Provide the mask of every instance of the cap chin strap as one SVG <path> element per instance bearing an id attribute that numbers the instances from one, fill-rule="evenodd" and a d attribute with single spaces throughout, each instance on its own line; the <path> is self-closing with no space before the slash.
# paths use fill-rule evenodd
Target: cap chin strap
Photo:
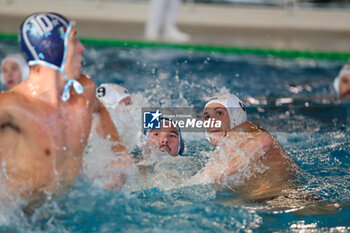
<path id="1" fill-rule="evenodd" d="M 59 67 L 48 62 L 41 60 L 37 60 L 29 61 L 29 66 L 36 65 L 43 65 L 61 72 L 66 81 L 63 90 L 61 97 L 61 99 L 64 103 L 70 99 L 70 89 L 72 85 L 76 93 L 80 94 L 83 93 L 84 89 L 82 85 L 77 81 L 74 79 L 69 79 L 65 71 L 64 70 L 67 56 L 68 42 L 68 37 L 74 23 L 70 23 L 65 34 L 64 39 L 64 54 L 61 67 Z"/>
<path id="2" fill-rule="evenodd" d="M 66 83 L 64 87 L 63 92 L 61 97 L 62 101 L 66 102 L 67 101 L 70 99 L 70 87 L 72 86 L 76 93 L 81 94 L 83 93 L 84 89 L 82 85 L 77 81 L 73 79 L 66 79 Z"/>
<path id="3" fill-rule="evenodd" d="M 181 135 L 179 135 L 179 142 L 177 154 L 180 155 L 181 145 Z"/>

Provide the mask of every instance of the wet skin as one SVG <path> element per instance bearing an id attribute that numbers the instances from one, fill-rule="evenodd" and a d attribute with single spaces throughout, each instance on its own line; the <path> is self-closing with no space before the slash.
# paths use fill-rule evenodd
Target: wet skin
<path id="1" fill-rule="evenodd" d="M 5 179 L 2 189 L 7 191 L 8 195 L 17 194 L 24 198 L 30 198 L 43 193 L 57 193 L 73 185 L 75 179 L 80 172 L 82 165 L 82 157 L 90 132 L 92 120 L 92 113 L 97 113 L 101 116 L 98 127 L 100 135 L 107 137 L 114 141 L 119 141 L 119 136 L 110 117 L 108 112 L 95 96 L 96 86 L 94 82 L 86 76 L 80 74 L 82 55 L 84 48 L 76 36 L 74 27 L 69 36 L 66 71 L 68 76 L 77 79 L 84 88 L 83 94 L 77 94 L 71 89 L 71 98 L 66 102 L 61 101 L 61 94 L 66 80 L 59 72 L 45 66 L 34 67 L 28 80 L 16 86 L 9 91 L 0 93 L 0 158 L 2 175 Z M 119 144 L 115 144 L 112 149 L 123 156 L 128 157 L 126 149 Z"/>
<path id="2" fill-rule="evenodd" d="M 340 83 L 339 90 L 341 98 L 342 97 L 350 98 L 350 73 L 348 74 L 346 74 L 341 78 Z"/>
<path id="3" fill-rule="evenodd" d="M 164 127 L 164 125 L 162 121 L 161 129 L 151 129 L 148 134 L 149 142 L 150 147 L 157 148 L 161 150 L 166 151 L 169 155 L 174 156 L 178 156 L 179 138 L 178 132 L 176 127 Z"/>
<path id="4" fill-rule="evenodd" d="M 127 105 L 131 105 L 132 103 L 131 97 L 129 96 L 123 99 L 119 102 L 119 105 L 124 105 L 122 104 Z"/>
<path id="5" fill-rule="evenodd" d="M 231 155 L 228 160 L 219 160 L 216 165 L 206 168 L 206 172 L 214 177 L 215 182 L 221 183 L 220 181 L 233 174 L 239 171 L 246 165 L 244 157 L 249 158 L 248 166 L 250 167 L 251 171 L 255 171 L 256 175 L 243 178 L 245 180 L 244 185 L 231 187 L 236 191 L 242 194 L 243 199 L 252 200 L 267 199 L 272 197 L 281 195 L 283 190 L 293 187 L 291 180 L 294 178 L 297 167 L 293 160 L 287 154 L 276 139 L 269 134 L 266 130 L 257 124 L 247 121 L 231 129 L 228 112 L 222 104 L 214 103 L 207 106 L 204 112 L 204 119 L 214 118 L 217 120 L 222 120 L 222 127 L 213 129 L 208 127 L 207 131 L 210 140 L 215 147 L 220 145 L 220 149 L 225 151 L 225 153 Z M 262 172 L 257 172 L 257 168 L 262 167 L 268 168 Z M 239 151 L 240 156 L 236 156 Z"/>

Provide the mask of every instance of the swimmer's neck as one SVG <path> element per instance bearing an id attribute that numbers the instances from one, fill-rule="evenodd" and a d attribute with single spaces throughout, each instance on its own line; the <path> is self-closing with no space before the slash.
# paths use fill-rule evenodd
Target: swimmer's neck
<path id="1" fill-rule="evenodd" d="M 48 67 L 40 65 L 40 70 L 36 72 L 31 72 L 31 73 L 27 81 L 22 84 L 24 85 L 18 85 L 18 90 L 30 98 L 34 98 L 48 103 L 51 105 L 58 105 L 61 99 L 61 95 L 65 84 L 65 79 L 62 74 L 58 71 Z"/>

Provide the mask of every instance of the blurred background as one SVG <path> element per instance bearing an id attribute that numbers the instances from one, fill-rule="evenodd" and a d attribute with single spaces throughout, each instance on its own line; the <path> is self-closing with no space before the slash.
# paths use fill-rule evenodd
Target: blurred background
<path id="1" fill-rule="evenodd" d="M 178 12 L 177 25 L 180 30 L 191 36 L 187 44 L 198 45 L 210 45 L 249 48 L 280 49 L 289 50 L 343 52 L 350 52 L 350 0 L 188 0 L 182 2 Z M 0 0 L 0 33 L 3 37 L 15 35 L 24 17 L 34 12 L 45 11 L 52 11 L 60 13 L 77 22 L 78 35 L 84 38 L 117 40 L 124 41 L 144 41 L 144 30 L 149 12 L 149 1 L 145 0 Z"/>

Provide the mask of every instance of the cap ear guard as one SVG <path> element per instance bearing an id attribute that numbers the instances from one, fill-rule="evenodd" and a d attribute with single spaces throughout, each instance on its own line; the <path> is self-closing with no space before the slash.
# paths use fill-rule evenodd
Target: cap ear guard
<path id="1" fill-rule="evenodd" d="M 2 71 L 0 75 L 0 80 L 1 84 L 6 84 L 6 83 L 3 76 Z"/>
<path id="2" fill-rule="evenodd" d="M 338 76 L 334 79 L 333 86 L 335 90 L 338 95 L 340 94 L 340 76 Z"/>
<path id="3" fill-rule="evenodd" d="M 180 132 L 179 139 L 179 146 L 178 153 L 181 157 L 182 156 L 185 149 L 185 145 L 181 135 L 181 134 Z"/>

